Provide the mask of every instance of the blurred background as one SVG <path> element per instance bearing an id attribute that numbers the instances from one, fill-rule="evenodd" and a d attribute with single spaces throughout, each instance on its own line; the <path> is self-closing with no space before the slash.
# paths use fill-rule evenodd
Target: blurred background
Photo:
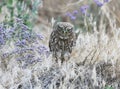
<path id="1" fill-rule="evenodd" d="M 89 9 L 87 10 L 91 10 L 88 12 L 97 16 L 98 12 L 99 12 L 97 8 L 98 8 L 98 7 L 94 1 L 95 0 L 88 0 L 90 1 L 84 0 L 60 0 L 62 1 L 58 0 L 43 0 L 43 6 L 39 8 L 39 14 L 38 12 L 39 17 L 38 21 L 41 23 L 47 23 L 49 24 L 51 20 L 51 18 L 55 18 L 57 20 L 62 21 L 66 21 L 70 22 L 74 24 L 79 24 L 83 22 L 83 21 L 84 20 L 79 18 L 83 15 L 82 14 L 80 10 L 80 7 L 85 5 L 89 5 Z M 120 15 L 119 17 L 120 11 L 120 1 L 118 0 L 109 0 L 109 2 L 105 4 L 102 8 L 107 9 L 105 13 L 110 13 L 116 18 L 118 25 L 120 22 Z M 65 15 L 68 13 L 72 13 L 76 18 L 70 18 L 69 15 Z"/>
<path id="2" fill-rule="evenodd" d="M 84 24 L 84 15 L 81 8 L 83 7 L 81 6 L 87 6 L 89 7 L 85 7 L 82 9 L 86 9 L 88 14 L 93 16 L 94 19 L 99 21 L 100 21 L 100 15 L 99 17 L 100 8 L 103 14 L 104 13 L 110 13 L 112 17 L 113 16 L 116 20 L 117 24 L 118 27 L 120 24 L 120 15 L 119 17 L 120 11 L 120 2 L 119 0 L 115 1 L 117 0 L 88 0 L 90 1 L 84 0 L 60 0 L 62 1 L 58 0 L 40 0 L 41 3 L 39 3 L 38 11 L 37 15 L 39 16 L 34 20 L 34 22 L 44 24 L 50 26 L 51 26 L 51 21 L 53 18 L 58 21 L 67 21 L 72 23 L 76 26 L 78 27 L 82 27 Z M 24 2 L 27 6 L 28 8 L 32 10 L 33 8 L 32 1 L 26 0 L 19 0 L 20 2 L 24 1 Z M 1 4 L 0 2 L 0 7 L 3 7 L 4 6 L 3 2 L 8 2 L 5 0 L 0 0 Z M 1 18 L 0 21 L 4 20 L 3 19 L 3 17 L 6 15 L 4 14 L 0 15 Z M 102 7 L 102 10 L 100 7 L 99 4 L 105 4 Z M 7 1 L 12 1 L 13 3 L 11 4 L 15 4 L 13 0 L 9 0 Z M 102 2 L 98 2 L 98 3 L 97 5 L 96 1 L 100 1 Z M 13 6 L 15 5 L 12 5 L 14 9 L 15 8 L 17 8 Z M 107 17 L 106 15 L 105 18 Z M 3 16 L 2 18 L 1 16 Z M 96 18 L 97 16 L 97 19 Z"/>

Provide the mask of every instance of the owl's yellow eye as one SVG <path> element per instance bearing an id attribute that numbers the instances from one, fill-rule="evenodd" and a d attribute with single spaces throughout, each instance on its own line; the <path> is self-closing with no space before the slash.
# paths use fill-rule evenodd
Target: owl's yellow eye
<path id="1" fill-rule="evenodd" d="M 58 25 L 58 28 L 63 28 L 63 25 Z"/>

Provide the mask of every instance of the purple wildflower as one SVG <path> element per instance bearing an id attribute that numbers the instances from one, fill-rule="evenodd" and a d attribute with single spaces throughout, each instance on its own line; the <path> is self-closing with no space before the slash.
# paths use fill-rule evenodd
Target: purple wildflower
<path id="1" fill-rule="evenodd" d="M 37 62 L 41 62 L 42 60 L 42 59 L 38 57 L 36 60 Z"/>
<path id="2" fill-rule="evenodd" d="M 36 57 L 32 54 L 28 54 L 22 57 L 24 58 L 21 59 L 25 59 L 23 61 L 27 64 L 31 64 L 35 62 L 34 57 Z"/>
<path id="3" fill-rule="evenodd" d="M 88 5 L 85 5 L 80 7 L 80 12 L 81 10 L 82 14 L 86 14 L 86 12 L 89 7 Z"/>
<path id="4" fill-rule="evenodd" d="M 74 15 L 70 16 L 71 20 L 75 20 L 76 18 L 76 16 L 72 16 Z"/>
<path id="5" fill-rule="evenodd" d="M 24 30 L 28 30 L 29 28 L 29 27 L 23 24 L 20 24 L 21 28 Z"/>
<path id="6" fill-rule="evenodd" d="M 48 50 L 48 48 L 42 45 L 38 47 L 37 50 L 39 53 L 39 54 L 43 54 L 47 52 Z"/>
<path id="7" fill-rule="evenodd" d="M 30 64 L 34 62 L 35 61 L 34 58 L 35 56 L 31 54 L 27 54 L 27 55 L 20 57 L 15 60 L 20 61 L 24 61 L 26 63 Z"/>
<path id="8" fill-rule="evenodd" d="M 17 36 L 23 39 L 27 40 L 27 42 L 32 42 L 36 40 L 34 39 L 36 39 L 34 34 L 33 33 L 29 33 L 31 32 L 29 31 L 22 30 L 19 36 Z"/>
<path id="9" fill-rule="evenodd" d="M 29 64 L 32 64 L 37 61 L 35 60 L 31 60 L 30 59 Z"/>
<path id="10" fill-rule="evenodd" d="M 3 30 L 4 31 L 5 28 L 4 28 L 3 24 L 0 24 L 0 34 Z"/>
<path id="11" fill-rule="evenodd" d="M 98 6 L 100 7 L 103 6 L 103 3 L 98 0 L 94 0 L 94 1 L 97 5 Z"/>
<path id="12" fill-rule="evenodd" d="M 14 54 L 20 54 L 28 52 L 30 52 L 34 51 L 34 48 L 20 48 L 22 49 L 17 48 L 11 52 Z"/>
<path id="13" fill-rule="evenodd" d="M 105 3 L 110 1 L 108 0 L 104 0 Z"/>
<path id="14" fill-rule="evenodd" d="M 70 17 L 71 20 L 75 20 L 76 18 L 76 16 L 75 16 L 69 12 L 68 13 L 67 11 L 66 16 Z M 78 13 L 76 11 L 73 13 Z"/>
<path id="15" fill-rule="evenodd" d="M 7 39 L 8 39 L 12 38 L 15 31 L 15 28 L 13 27 L 11 28 L 6 29 L 6 33 L 5 34 Z"/>
<path id="16" fill-rule="evenodd" d="M 6 58 L 11 54 L 7 53 L 3 53 L 1 58 L 4 59 Z"/>
<path id="17" fill-rule="evenodd" d="M 34 55 L 29 54 L 24 57 L 27 59 L 29 59 L 34 57 Z"/>
<path id="18" fill-rule="evenodd" d="M 3 35 L 0 35 L 0 45 L 6 44 L 5 43 L 5 41 Z"/>
<path id="19" fill-rule="evenodd" d="M 73 13 L 74 14 L 78 14 L 79 13 L 78 10 L 74 10 Z"/>
<path id="20" fill-rule="evenodd" d="M 41 34 L 37 34 L 37 37 L 41 40 L 45 39 L 44 38 Z"/>
<path id="21" fill-rule="evenodd" d="M 16 61 L 23 61 L 23 58 L 21 57 L 17 58 L 16 57 Z"/>
<path id="22" fill-rule="evenodd" d="M 30 32 L 25 32 L 25 30 L 22 34 L 22 38 L 24 39 L 28 39 L 27 40 L 31 38 L 31 36 Z"/>
<path id="23" fill-rule="evenodd" d="M 24 47 L 26 44 L 26 40 L 20 40 L 22 41 L 18 40 L 20 41 L 16 42 L 16 46 L 20 46 Z"/>
<path id="24" fill-rule="evenodd" d="M 68 11 L 65 15 L 70 17 L 72 14 L 69 12 Z"/>

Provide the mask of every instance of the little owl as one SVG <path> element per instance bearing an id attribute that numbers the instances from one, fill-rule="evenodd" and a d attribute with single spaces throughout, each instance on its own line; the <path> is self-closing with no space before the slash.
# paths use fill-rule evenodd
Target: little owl
<path id="1" fill-rule="evenodd" d="M 50 36 L 49 42 L 49 46 L 50 50 L 52 53 L 54 58 L 56 58 L 56 62 L 59 58 L 61 61 L 62 62 L 65 60 L 70 58 L 70 55 L 74 46 L 75 46 L 77 36 L 76 35 L 74 30 L 74 26 L 71 24 L 67 22 L 56 22 L 54 25 L 53 30 Z"/>

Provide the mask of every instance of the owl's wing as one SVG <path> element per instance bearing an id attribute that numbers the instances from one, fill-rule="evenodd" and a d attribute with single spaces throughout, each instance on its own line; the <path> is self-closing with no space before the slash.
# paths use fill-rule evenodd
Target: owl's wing
<path id="1" fill-rule="evenodd" d="M 49 47 L 50 51 L 54 51 L 53 47 L 54 45 L 54 31 L 53 31 L 50 36 L 49 45 Z"/>
<path id="2" fill-rule="evenodd" d="M 74 33 L 73 34 L 72 43 L 72 47 L 76 46 L 77 35 Z"/>

